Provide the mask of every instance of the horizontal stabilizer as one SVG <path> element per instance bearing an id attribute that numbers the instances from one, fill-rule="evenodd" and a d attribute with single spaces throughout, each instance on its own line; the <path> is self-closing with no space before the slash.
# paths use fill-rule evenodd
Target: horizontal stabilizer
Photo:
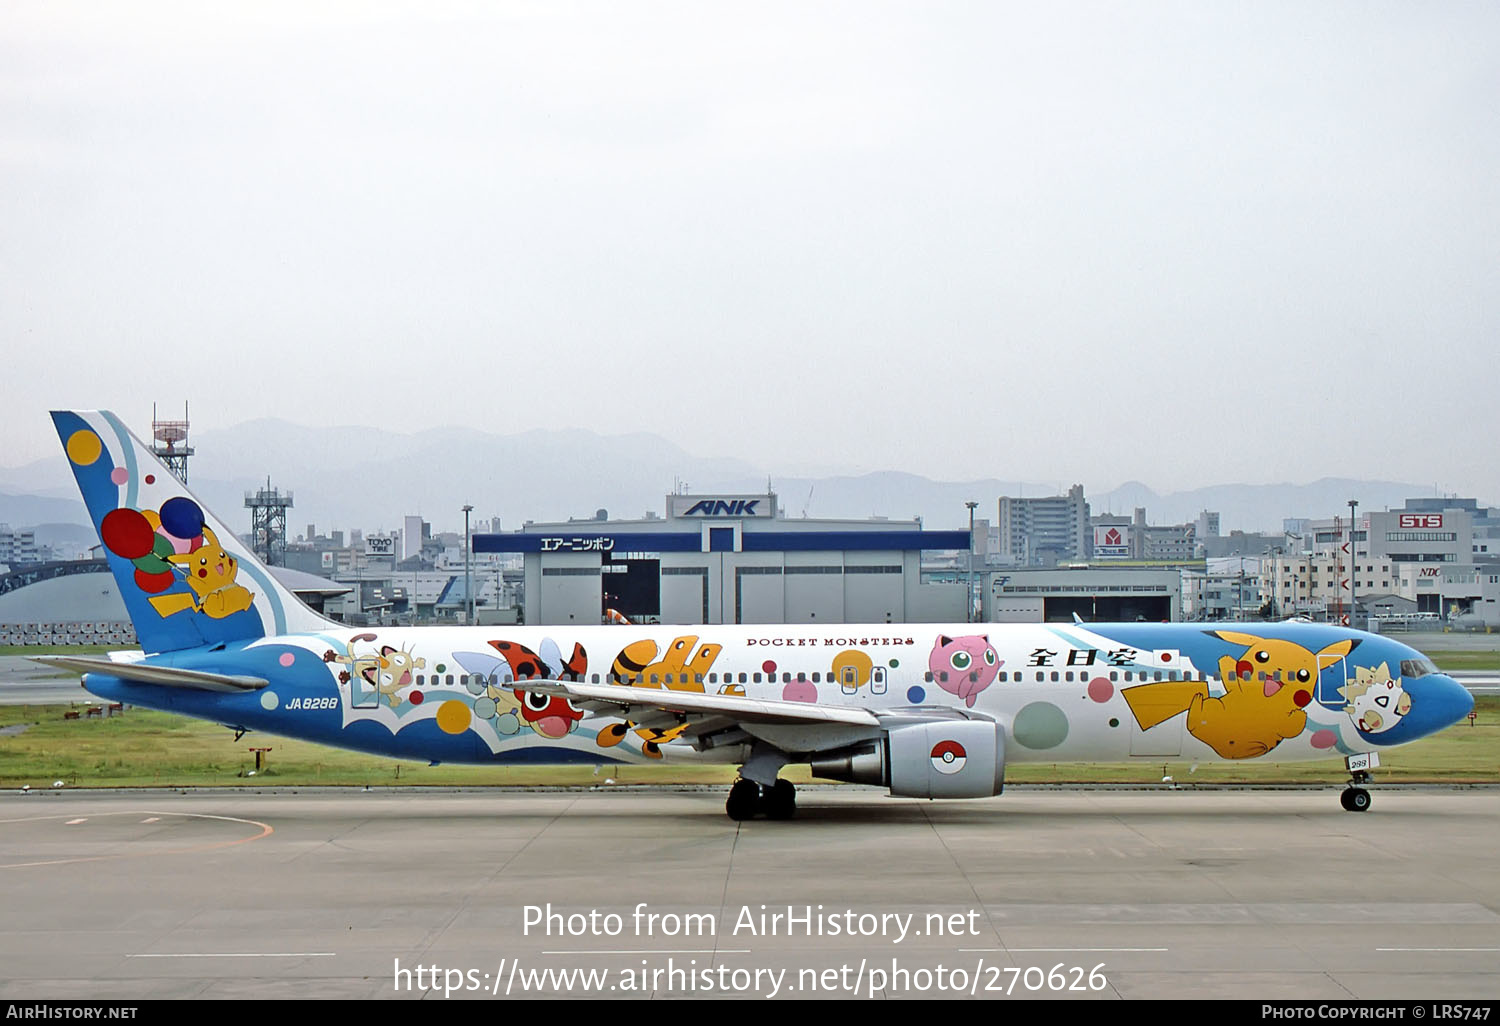
<path id="1" fill-rule="evenodd" d="M 48 655 L 27 657 L 33 661 L 63 668 L 83 674 L 97 674 L 132 682 L 224 693 L 237 693 L 265 688 L 270 683 L 266 679 L 244 675 L 229 675 L 141 663 L 121 662 L 77 656 Z"/>

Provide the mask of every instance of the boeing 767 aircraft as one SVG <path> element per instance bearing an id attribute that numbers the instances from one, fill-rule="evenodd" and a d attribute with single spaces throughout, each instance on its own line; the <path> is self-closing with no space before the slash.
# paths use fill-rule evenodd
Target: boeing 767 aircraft
<path id="1" fill-rule="evenodd" d="M 480 764 L 710 761 L 741 767 L 725 806 L 732 819 L 791 817 L 795 789 L 777 775 L 785 764 L 809 764 L 817 777 L 878 785 L 901 797 L 960 798 L 999 795 L 1007 762 L 1085 762 L 1343 759 L 1351 779 L 1341 801 L 1348 811 L 1369 809 L 1367 782 L 1380 752 L 1457 723 L 1474 707 L 1469 692 L 1414 649 L 1386 637 L 1316 624 L 889 624 L 828 626 L 346 627 L 303 606 L 110 412 L 56 412 L 52 416 L 145 655 L 38 657 L 82 673 L 84 686 L 102 698 L 397 758 Z"/>

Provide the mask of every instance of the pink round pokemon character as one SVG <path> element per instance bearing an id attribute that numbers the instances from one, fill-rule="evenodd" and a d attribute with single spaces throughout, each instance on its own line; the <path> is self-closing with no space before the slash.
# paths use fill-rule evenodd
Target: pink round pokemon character
<path id="1" fill-rule="evenodd" d="M 973 708 L 977 694 L 993 683 L 1003 662 L 986 636 L 968 636 L 956 638 L 941 635 L 929 658 L 929 667 L 934 681 L 943 689 L 964 700 L 968 707 Z"/>

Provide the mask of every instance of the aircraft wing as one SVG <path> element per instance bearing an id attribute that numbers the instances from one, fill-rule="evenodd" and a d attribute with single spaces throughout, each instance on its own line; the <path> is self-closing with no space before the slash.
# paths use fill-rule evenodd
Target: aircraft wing
<path id="1" fill-rule="evenodd" d="M 224 693 L 234 693 L 257 690 L 266 687 L 270 681 L 262 678 L 245 675 L 230 675 L 139 663 L 114 661 L 67 655 L 28 656 L 33 661 L 74 671 L 83 674 L 96 674 L 136 683 L 147 683 L 165 686 Z"/>
<path id="2" fill-rule="evenodd" d="M 884 736 L 891 730 L 918 723 L 973 719 L 970 714 L 942 707 L 913 707 L 895 711 L 877 711 L 859 707 L 839 706 L 633 686 L 550 680 L 526 680 L 515 684 L 526 690 L 569 699 L 579 708 L 619 716 L 648 741 L 648 755 L 654 746 L 671 742 L 689 743 L 699 750 L 755 740 L 765 741 L 786 752 L 811 753 L 836 750 Z"/>
<path id="3" fill-rule="evenodd" d="M 510 685 L 524 690 L 568 698 L 581 707 L 598 711 L 609 710 L 637 721 L 645 714 L 659 711 L 694 718 L 711 717 L 739 722 L 796 725 L 839 725 L 861 727 L 878 727 L 880 722 L 876 715 L 866 709 L 772 700 L 749 699 L 744 697 L 631 686 L 559 681 L 526 680 Z"/>

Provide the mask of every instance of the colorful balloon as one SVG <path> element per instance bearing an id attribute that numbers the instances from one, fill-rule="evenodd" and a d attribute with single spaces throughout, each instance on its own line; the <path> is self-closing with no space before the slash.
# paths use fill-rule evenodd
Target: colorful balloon
<path id="1" fill-rule="evenodd" d="M 144 591 L 154 594 L 167 590 L 176 581 L 176 576 L 170 572 L 158 574 L 149 574 L 137 569 L 134 576 L 137 585 Z"/>
<path id="2" fill-rule="evenodd" d="M 137 571 L 150 575 L 171 574 L 173 570 L 173 566 L 165 560 L 153 553 L 139 558 L 133 561 Z"/>
<path id="3" fill-rule="evenodd" d="M 147 520 L 136 510 L 121 507 L 106 514 L 100 524 L 101 539 L 110 551 L 124 558 L 133 560 L 152 552 L 155 534 Z"/>
<path id="4" fill-rule="evenodd" d="M 162 525 L 169 534 L 177 538 L 190 539 L 202 533 L 205 520 L 201 509 L 192 499 L 179 496 L 168 500 L 162 506 L 160 512 Z"/>

